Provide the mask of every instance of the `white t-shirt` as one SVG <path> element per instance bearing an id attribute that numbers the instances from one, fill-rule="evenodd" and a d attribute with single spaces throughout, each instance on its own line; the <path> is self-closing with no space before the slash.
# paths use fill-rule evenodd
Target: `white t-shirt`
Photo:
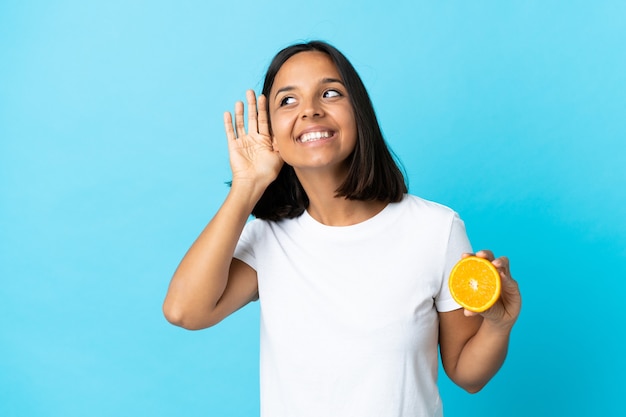
<path id="1" fill-rule="evenodd" d="M 442 416 L 442 407 L 436 383 L 438 367 L 438 313 L 459 308 L 448 291 L 447 278 L 452 267 L 471 248 L 463 223 L 455 212 L 444 206 L 407 194 L 401 203 L 391 203 L 377 215 L 359 224 L 342 227 L 326 226 L 316 221 L 306 212 L 297 218 L 278 221 L 253 220 L 246 225 L 234 255 L 257 271 L 261 317 L 260 363 L 261 417 L 319 417 L 324 416 L 393 417 Z"/>

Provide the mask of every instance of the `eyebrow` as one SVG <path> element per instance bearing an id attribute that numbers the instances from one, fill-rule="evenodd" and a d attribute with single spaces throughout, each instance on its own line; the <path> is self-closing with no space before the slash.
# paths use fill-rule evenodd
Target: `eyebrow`
<path id="1" fill-rule="evenodd" d="M 320 84 L 323 84 L 338 83 L 345 86 L 342 80 L 341 79 L 331 78 L 323 78 L 320 82 Z M 294 86 L 287 86 L 280 88 L 275 94 L 274 98 L 275 98 L 281 93 L 295 90 L 297 88 Z"/>

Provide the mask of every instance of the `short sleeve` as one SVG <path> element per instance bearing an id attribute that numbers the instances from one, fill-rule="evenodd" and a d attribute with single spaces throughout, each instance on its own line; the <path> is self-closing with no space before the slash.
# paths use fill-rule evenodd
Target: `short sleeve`
<path id="1" fill-rule="evenodd" d="M 257 266 L 256 258 L 254 249 L 260 233 L 260 227 L 261 225 L 259 220 L 252 220 L 246 224 L 243 230 L 235 249 L 233 257 L 242 261 L 251 267 L 256 270 Z"/>
<path id="2" fill-rule="evenodd" d="M 466 232 L 464 223 L 456 213 L 454 213 L 450 229 L 444 261 L 442 286 L 438 295 L 435 300 L 437 310 L 440 312 L 448 312 L 462 307 L 454 301 L 450 293 L 448 285 L 448 281 L 450 273 L 455 264 L 460 260 L 463 253 L 473 253 L 472 248 Z"/>

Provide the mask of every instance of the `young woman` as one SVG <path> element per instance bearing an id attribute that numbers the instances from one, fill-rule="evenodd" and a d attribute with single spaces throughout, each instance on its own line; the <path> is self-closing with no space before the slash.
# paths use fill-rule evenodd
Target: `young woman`
<path id="1" fill-rule="evenodd" d="M 234 126 L 230 112 L 224 118 L 233 178 L 226 200 L 182 260 L 172 280 L 163 307 L 168 321 L 188 329 L 208 328 L 253 300 L 259 300 L 261 312 L 261 414 L 268 417 L 339 416 L 441 416 L 442 408 L 437 388 L 438 346 L 445 371 L 454 382 L 471 393 L 480 390 L 498 370 L 505 359 L 510 333 L 520 311 L 521 300 L 517 284 L 511 277 L 506 257 L 495 258 L 489 250 L 476 254 L 492 261 L 500 273 L 504 287 L 499 302 L 481 315 L 464 312 L 452 299 L 447 288 L 447 278 L 454 263 L 472 251 L 461 219 L 447 207 L 407 194 L 404 179 L 383 139 L 369 96 L 353 66 L 337 49 L 321 41 L 290 46 L 277 54 L 268 70 L 261 96 L 247 91 L 248 129 L 244 124 L 244 104 L 235 104 Z M 257 219 L 246 223 L 251 212 Z"/>

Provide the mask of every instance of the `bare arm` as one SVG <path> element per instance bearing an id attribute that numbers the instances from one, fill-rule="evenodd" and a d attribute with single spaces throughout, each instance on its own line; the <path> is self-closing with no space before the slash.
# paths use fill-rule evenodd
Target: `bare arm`
<path id="1" fill-rule="evenodd" d="M 171 323 L 189 329 L 200 329 L 213 325 L 257 297 L 256 272 L 249 266 L 233 257 L 235 248 L 247 219 L 256 203 L 266 188 L 276 177 L 282 165 L 281 157 L 273 150 L 269 130 L 265 98 L 260 96 L 258 112 L 254 92 L 247 91 L 249 133 L 245 133 L 243 103 L 237 102 L 235 108 L 235 129 L 233 129 L 232 116 L 226 112 L 224 119 L 233 176 L 232 186 L 226 200 L 183 258 L 172 279 L 163 306 L 164 315 Z"/>
<path id="2" fill-rule="evenodd" d="M 454 311 L 440 314 L 440 345 L 442 362 L 447 375 L 458 385 L 470 392 L 477 392 L 484 387 L 500 368 L 506 358 L 511 330 L 519 314 L 521 306 L 521 298 L 517 284 L 510 276 L 508 259 L 504 257 L 494 260 L 493 254 L 488 251 L 481 251 L 476 255 L 491 259 L 500 273 L 502 284 L 502 293 L 500 299 L 494 306 L 480 315 L 459 309 Z"/>

